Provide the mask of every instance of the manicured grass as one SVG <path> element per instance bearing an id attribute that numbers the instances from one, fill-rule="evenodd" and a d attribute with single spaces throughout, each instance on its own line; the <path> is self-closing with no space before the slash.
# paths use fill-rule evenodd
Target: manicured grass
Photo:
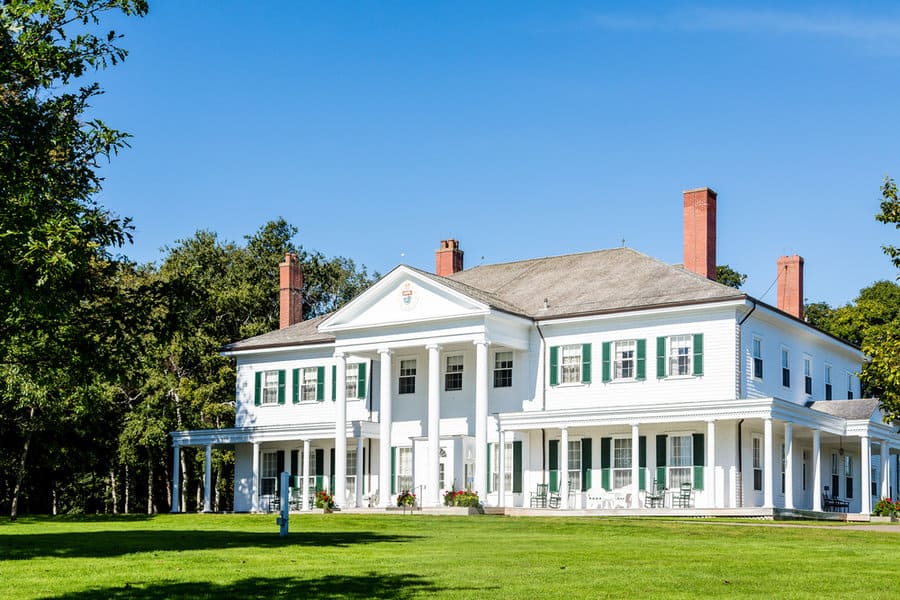
<path id="1" fill-rule="evenodd" d="M 273 515 L 178 515 L 84 519 L 40 518 L 0 524 L 0 598 L 343 598 L 545 598 L 663 597 L 896 598 L 900 593 L 900 533 L 854 531 L 843 528 L 784 528 L 643 519 L 456 517 L 338 514 L 291 516 L 291 535 L 281 539 Z"/>

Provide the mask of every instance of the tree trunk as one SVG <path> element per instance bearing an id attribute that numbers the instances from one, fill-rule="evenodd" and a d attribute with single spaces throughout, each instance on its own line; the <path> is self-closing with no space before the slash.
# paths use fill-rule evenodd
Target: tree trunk
<path id="1" fill-rule="evenodd" d="M 129 487 L 130 483 L 129 474 L 129 468 L 127 462 L 124 466 L 124 513 L 128 514 L 130 509 L 129 504 L 130 497 L 129 496 Z"/>
<path id="2" fill-rule="evenodd" d="M 52 515 L 55 516 L 57 515 L 57 486 L 54 481 L 51 485 L 51 490 L 52 508 L 51 506 Z"/>
<path id="3" fill-rule="evenodd" d="M 118 502 L 116 482 L 115 469 L 111 467 L 110 472 L 110 484 L 112 504 L 112 514 L 118 514 L 118 508 L 117 504 Z"/>
<path id="4" fill-rule="evenodd" d="M 184 493 L 179 494 L 180 506 L 180 512 L 185 513 L 187 512 L 187 501 L 186 496 L 189 489 L 189 474 L 187 470 L 187 462 L 185 456 L 188 453 L 183 449 L 179 454 L 181 471 L 182 475 L 180 484 L 180 488 Z"/>
<path id="5" fill-rule="evenodd" d="M 153 499 L 154 493 L 154 472 L 152 458 L 148 463 L 148 473 L 147 484 L 148 488 L 147 497 L 147 514 L 151 516 L 155 512 Z"/>
<path id="6" fill-rule="evenodd" d="M 173 507 L 173 498 L 172 477 L 168 468 L 168 461 L 164 461 L 163 466 L 165 482 L 165 486 L 167 497 L 167 505 L 170 511 Z"/>
<path id="7" fill-rule="evenodd" d="M 12 497 L 10 515 L 10 521 L 16 521 L 18 514 L 18 502 L 25 476 L 25 469 L 27 457 L 32 437 L 33 429 L 33 422 L 35 410 L 33 404 L 29 409 L 29 416 L 25 426 L 26 435 L 16 475 L 16 481 L 13 492 Z"/>

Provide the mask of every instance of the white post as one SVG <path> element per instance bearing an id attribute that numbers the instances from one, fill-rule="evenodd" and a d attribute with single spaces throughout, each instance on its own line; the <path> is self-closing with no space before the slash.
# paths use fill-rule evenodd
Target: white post
<path id="1" fill-rule="evenodd" d="M 302 510 L 306 511 L 310 509 L 309 502 L 309 474 L 310 462 L 310 439 L 303 439 L 302 474 Z"/>
<path id="2" fill-rule="evenodd" d="M 173 446 L 173 466 L 172 489 L 172 504 L 170 513 L 179 513 L 180 491 L 180 445 L 176 443 Z"/>
<path id="3" fill-rule="evenodd" d="M 773 446 L 774 442 L 773 429 L 773 422 L 771 418 L 764 418 L 764 446 L 763 479 L 764 497 L 763 508 L 774 508 L 774 503 L 773 499 L 774 477 L 773 459 L 774 455 Z"/>
<path id="4" fill-rule="evenodd" d="M 889 448 L 886 440 L 882 439 L 880 445 L 880 474 L 881 478 L 880 495 L 881 498 L 890 498 L 890 467 Z"/>
<path id="5" fill-rule="evenodd" d="M 785 480 L 784 503 L 785 509 L 794 509 L 793 494 L 794 483 L 793 478 L 793 454 L 792 431 L 792 423 L 786 422 L 784 426 L 785 444 Z"/>
<path id="6" fill-rule="evenodd" d="M 707 506 L 713 508 L 717 507 L 717 483 L 716 479 L 715 444 L 715 440 L 716 424 L 714 420 L 708 420 L 707 425 L 706 450 L 707 460 L 706 475 L 706 483 L 705 483 L 707 499 Z"/>
<path id="7" fill-rule="evenodd" d="M 475 479 L 474 489 L 483 503 L 486 499 L 487 480 L 490 475 L 487 471 L 487 426 L 488 404 L 487 392 L 488 388 L 488 343 L 482 340 L 474 342 L 476 350 L 475 389 Z"/>
<path id="8" fill-rule="evenodd" d="M 568 475 L 568 431 L 567 427 L 562 427 L 559 454 L 559 483 L 560 507 L 564 509 L 568 509 L 568 490 L 569 486 Z"/>
<path id="9" fill-rule="evenodd" d="M 260 457 L 260 449 L 259 442 L 252 442 L 252 465 L 251 484 L 250 488 L 251 492 L 251 511 L 255 513 L 260 511 L 259 500 L 259 479 Z"/>
<path id="10" fill-rule="evenodd" d="M 380 400 L 379 423 L 379 505 L 384 508 L 391 506 L 391 446 L 392 410 L 392 374 L 391 353 L 390 349 L 379 349 L 380 361 Z"/>
<path id="11" fill-rule="evenodd" d="M 505 458 L 505 431 L 501 430 L 499 432 L 498 457 L 498 507 L 505 507 L 505 496 L 506 492 L 505 483 L 505 473 L 506 469 Z"/>
<path id="12" fill-rule="evenodd" d="M 364 439 L 361 431 L 359 437 L 357 437 L 356 454 L 356 464 L 355 477 L 356 481 L 355 490 L 355 500 L 354 504 L 358 508 L 362 506 L 363 475 L 364 467 Z"/>
<path id="13" fill-rule="evenodd" d="M 424 506 L 439 507 L 439 495 L 440 479 L 439 475 L 440 453 L 440 345 L 430 344 L 426 347 L 428 351 L 428 394 L 427 398 L 428 412 L 427 452 L 428 452 L 425 498 Z"/>
<path id="14" fill-rule="evenodd" d="M 212 445 L 207 443 L 205 450 L 205 464 L 204 485 L 204 489 L 203 512 L 212 512 L 211 505 L 211 497 L 212 477 L 211 473 L 212 457 Z"/>
<path id="15" fill-rule="evenodd" d="M 631 457 L 632 495 L 630 508 L 640 508 L 640 489 L 639 478 L 640 474 L 639 459 L 639 423 L 632 423 L 631 430 L 632 437 Z"/>
<path id="16" fill-rule="evenodd" d="M 346 429 L 347 425 L 346 406 L 346 356 L 342 353 L 335 353 L 336 365 L 336 381 L 332 383 L 335 387 L 336 408 L 335 431 L 335 462 L 333 466 L 335 478 L 334 501 L 337 507 L 344 507 L 346 503 L 346 462 L 347 444 Z"/>
<path id="17" fill-rule="evenodd" d="M 861 436 L 861 455 L 860 459 L 861 477 L 861 491 L 860 495 L 861 503 L 861 508 L 860 512 L 865 515 L 871 513 L 871 448 L 869 436 Z"/>
<path id="18" fill-rule="evenodd" d="M 819 429 L 813 429 L 813 504 L 812 511 L 822 512 L 822 478 L 821 455 L 821 433 Z"/>

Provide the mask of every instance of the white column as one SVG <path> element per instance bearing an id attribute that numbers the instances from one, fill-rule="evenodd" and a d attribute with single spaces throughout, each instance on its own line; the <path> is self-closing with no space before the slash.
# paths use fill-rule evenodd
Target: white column
<path id="1" fill-rule="evenodd" d="M 260 457 L 260 451 L 259 442 L 252 442 L 252 463 L 251 484 L 250 488 L 251 492 L 251 512 L 259 512 L 259 479 Z"/>
<path id="2" fill-rule="evenodd" d="M 476 353 L 475 380 L 475 480 L 474 488 L 482 502 L 486 499 L 487 479 L 490 475 L 487 471 L 487 441 L 488 389 L 488 342 L 480 340 L 475 342 Z"/>
<path id="3" fill-rule="evenodd" d="M 211 505 L 211 497 L 212 477 L 211 473 L 212 457 L 212 444 L 207 444 L 205 449 L 204 482 L 204 489 L 203 512 L 212 512 Z"/>
<path id="4" fill-rule="evenodd" d="M 498 436 L 499 436 L 498 467 L 498 506 L 503 507 L 505 506 L 505 499 L 506 491 L 505 484 L 505 472 L 506 468 L 505 459 L 505 431 L 500 430 Z"/>
<path id="5" fill-rule="evenodd" d="M 391 439 L 392 417 L 392 374 L 391 351 L 387 349 L 379 349 L 380 361 L 380 400 L 379 423 L 379 487 L 378 494 L 380 506 L 384 508 L 391 506 Z"/>
<path id="6" fill-rule="evenodd" d="M 792 423 L 786 422 L 784 427 L 785 443 L 785 478 L 784 507 L 787 509 L 794 509 L 793 494 L 794 485 L 793 476 L 793 454 L 792 431 Z"/>
<path id="7" fill-rule="evenodd" d="M 821 455 L 821 431 L 815 428 L 813 431 L 813 503 L 812 510 L 822 512 L 822 478 Z"/>
<path id="8" fill-rule="evenodd" d="M 560 507 L 564 509 L 568 509 L 568 489 L 569 485 L 568 476 L 568 430 L 566 426 L 561 429 L 561 436 L 559 454 L 559 483 Z"/>
<path id="9" fill-rule="evenodd" d="M 303 482 L 302 495 L 303 503 L 301 506 L 305 512 L 309 509 L 309 440 L 303 440 Z"/>
<path id="10" fill-rule="evenodd" d="M 439 472 L 440 450 L 440 346 L 433 344 L 426 346 L 428 353 L 428 395 L 427 399 L 428 415 L 427 447 L 428 457 L 424 496 L 425 500 L 424 506 L 439 506 L 439 491 L 440 483 Z"/>
<path id="11" fill-rule="evenodd" d="M 336 408 L 335 429 L 335 462 L 333 466 L 335 478 L 335 486 L 333 498 L 336 506 L 341 507 L 346 506 L 346 459 L 347 445 L 346 430 L 347 426 L 346 405 L 346 356 L 342 353 L 335 353 L 336 365 L 336 381 L 332 383 L 335 387 Z"/>
<path id="12" fill-rule="evenodd" d="M 774 454 L 773 447 L 774 443 L 773 428 L 773 422 L 771 418 L 764 418 L 764 450 L 763 473 L 763 483 L 764 495 L 763 508 L 774 508 L 773 494 L 774 484 L 774 473 L 773 462 Z"/>
<path id="13" fill-rule="evenodd" d="M 177 444 L 173 444 L 173 465 L 172 488 L 172 504 L 170 513 L 179 513 L 180 499 L 180 445 L 176 443 Z"/>
<path id="14" fill-rule="evenodd" d="M 639 494 L 640 490 L 639 481 L 639 424 L 633 423 L 631 427 L 632 438 L 631 457 L 632 495 L 630 508 L 640 508 L 640 499 Z"/>
<path id="15" fill-rule="evenodd" d="M 706 448 L 707 461 L 706 474 L 706 484 L 707 506 L 713 508 L 717 507 L 717 484 L 716 480 L 715 441 L 716 424 L 714 420 L 708 420 L 707 425 Z"/>
<path id="16" fill-rule="evenodd" d="M 889 448 L 886 440 L 882 440 L 880 444 L 880 474 L 881 478 L 880 493 L 881 498 L 890 498 L 890 461 Z"/>
<path id="17" fill-rule="evenodd" d="M 861 455 L 860 459 L 861 477 L 861 491 L 860 495 L 861 503 L 861 514 L 871 514 L 871 448 L 869 436 L 861 436 Z"/>
<path id="18" fill-rule="evenodd" d="M 361 433 L 357 439 L 356 454 L 356 468 L 355 475 L 356 479 L 355 494 L 355 506 L 358 508 L 362 506 L 364 459 L 364 439 Z"/>

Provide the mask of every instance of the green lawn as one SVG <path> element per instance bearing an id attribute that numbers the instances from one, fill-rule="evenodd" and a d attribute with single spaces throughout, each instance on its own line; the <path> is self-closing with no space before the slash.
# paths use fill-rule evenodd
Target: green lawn
<path id="1" fill-rule="evenodd" d="M 274 515 L 177 515 L 86 519 L 42 518 L 0 523 L 0 598 L 311 598 L 479 598 L 726 597 L 895 598 L 900 596 L 900 533 L 855 531 L 840 527 L 816 528 L 783 528 L 641 519 L 458 517 L 335 514 L 291 516 L 292 533 L 286 538 L 279 537 Z"/>

